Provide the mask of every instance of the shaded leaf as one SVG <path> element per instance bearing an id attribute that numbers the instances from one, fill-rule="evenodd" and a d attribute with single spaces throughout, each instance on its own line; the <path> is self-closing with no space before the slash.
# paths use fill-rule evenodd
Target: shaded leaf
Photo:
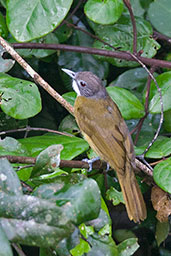
<path id="1" fill-rule="evenodd" d="M 170 226 L 168 222 L 162 223 L 159 221 L 158 221 L 156 226 L 156 230 L 155 237 L 157 241 L 158 246 L 160 246 L 161 243 L 167 238 L 169 234 Z"/>
<path id="2" fill-rule="evenodd" d="M 3 36 L 1 37 L 6 38 L 8 35 L 8 29 L 6 24 L 5 19 L 1 12 L 0 13 L 0 36 Z"/>
<path id="3" fill-rule="evenodd" d="M 119 252 L 119 256 L 128 256 L 133 255 L 134 252 L 137 251 L 138 247 L 139 249 L 139 244 L 137 242 L 137 238 L 130 238 L 126 240 L 125 240 L 117 246 Z"/>
<path id="4" fill-rule="evenodd" d="M 2 57 L 5 52 L 6 52 L 4 48 L 0 45 L 0 71 L 1 73 L 6 72 L 7 72 L 12 68 L 15 63 L 15 60 L 9 59 L 5 59 Z M 1 14 L 0 16 L 1 18 Z"/>
<path id="5" fill-rule="evenodd" d="M 125 229 L 119 229 L 115 230 L 113 234 L 115 239 L 119 242 L 123 242 L 124 240 L 132 238 L 136 238 L 136 236 L 131 230 Z"/>
<path id="6" fill-rule="evenodd" d="M 158 186 L 162 188 L 165 191 L 169 193 L 171 193 L 171 157 L 161 162 L 154 167 L 153 176 L 154 180 Z"/>
<path id="7" fill-rule="evenodd" d="M 148 11 L 148 16 L 150 20 L 150 21 L 155 28 L 157 30 L 163 34 L 169 37 L 171 37 L 171 33 L 170 28 L 171 18 L 170 14 L 171 10 L 171 4 L 170 0 L 165 0 L 159 1 L 161 0 L 155 0 L 155 1 L 151 3 L 149 8 Z"/>
<path id="8" fill-rule="evenodd" d="M 8 115 L 17 119 L 25 119 L 33 116 L 40 112 L 41 108 L 41 100 L 39 92 L 37 86 L 33 83 L 32 82 L 16 78 L 14 78 L 8 75 L 4 74 L 0 74 L 0 93 L 3 93 L 1 104 L 1 109 Z"/>
<path id="9" fill-rule="evenodd" d="M 58 128 L 58 131 L 67 132 L 75 135 L 79 133 L 79 129 L 74 117 L 71 115 L 67 115 L 61 122 Z"/>

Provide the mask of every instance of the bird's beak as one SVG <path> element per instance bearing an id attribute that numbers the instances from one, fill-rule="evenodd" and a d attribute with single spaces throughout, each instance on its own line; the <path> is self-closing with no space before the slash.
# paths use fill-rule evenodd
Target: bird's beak
<path id="1" fill-rule="evenodd" d="M 75 79 L 76 73 L 68 69 L 62 68 L 62 72 L 63 71 L 67 74 L 73 79 Z"/>

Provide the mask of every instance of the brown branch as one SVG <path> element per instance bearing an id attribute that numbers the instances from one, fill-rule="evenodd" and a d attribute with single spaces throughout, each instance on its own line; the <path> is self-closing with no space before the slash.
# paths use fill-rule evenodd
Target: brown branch
<path id="1" fill-rule="evenodd" d="M 109 57 L 114 58 L 123 59 L 125 60 L 138 62 L 136 58 L 128 52 L 124 51 L 113 51 L 100 49 L 89 47 L 78 46 L 62 44 L 57 44 L 29 43 L 14 43 L 12 44 L 15 49 L 47 49 L 58 50 L 76 52 L 88 54 L 93 54 L 101 56 Z M 140 56 L 139 59 L 140 61 L 146 65 L 152 66 L 156 66 L 166 68 L 171 69 L 171 62 L 157 59 L 152 59 Z M 1 45 L 1 41 L 0 43 Z"/>
<path id="2" fill-rule="evenodd" d="M 35 164 L 36 162 L 36 157 L 15 156 L 11 155 L 3 155 L 5 156 L 0 156 L 0 158 L 6 158 L 12 163 L 30 164 Z M 87 162 L 75 160 L 61 160 L 60 163 L 59 167 L 64 168 L 64 167 L 75 168 L 82 168 L 89 169 L 89 165 Z M 149 176 L 151 176 L 153 175 L 151 170 L 137 159 L 135 159 L 135 161 L 136 167 L 143 171 L 143 172 Z M 102 161 L 99 160 L 93 163 L 93 169 L 96 170 L 102 170 L 106 169 L 106 163 Z"/>
<path id="3" fill-rule="evenodd" d="M 60 95 L 41 77 L 38 73 L 34 71 L 30 65 L 14 50 L 1 36 L 0 39 L 0 45 L 5 48 L 6 51 L 22 66 L 34 80 L 38 83 L 55 99 L 64 107 L 72 114 L 73 114 L 73 107 Z"/>
<path id="4" fill-rule="evenodd" d="M 128 9 L 128 11 L 129 11 L 132 24 L 133 30 L 133 54 L 137 54 L 137 32 L 135 19 L 131 5 L 130 0 L 123 0 L 124 3 Z"/>
<path id="5" fill-rule="evenodd" d="M 153 32 L 153 38 L 156 40 L 160 39 L 158 40 L 163 40 L 170 44 L 171 44 L 171 38 L 160 33 L 156 31 Z"/>
<path id="6" fill-rule="evenodd" d="M 0 132 L 0 136 L 3 135 L 10 133 L 20 132 L 24 131 L 28 132 L 33 131 L 43 131 L 53 133 L 62 135 L 66 136 L 73 137 L 72 135 L 67 133 L 53 130 L 45 128 L 32 127 L 28 126 L 24 128 L 22 128 L 9 130 Z"/>

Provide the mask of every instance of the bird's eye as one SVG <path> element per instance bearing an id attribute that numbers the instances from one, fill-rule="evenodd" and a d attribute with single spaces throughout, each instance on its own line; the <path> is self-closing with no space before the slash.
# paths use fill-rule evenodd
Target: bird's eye
<path id="1" fill-rule="evenodd" d="M 80 85 L 83 87 L 87 86 L 85 85 L 87 84 L 83 81 L 80 81 Z"/>

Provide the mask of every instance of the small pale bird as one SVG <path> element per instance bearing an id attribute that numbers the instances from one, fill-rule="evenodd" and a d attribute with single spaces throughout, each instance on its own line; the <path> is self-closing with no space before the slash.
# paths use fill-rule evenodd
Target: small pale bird
<path id="1" fill-rule="evenodd" d="M 74 107 L 74 114 L 80 130 L 92 149 L 95 151 L 100 158 L 108 163 L 116 172 L 122 191 L 129 219 L 135 222 L 140 222 L 146 218 L 146 208 L 145 203 L 133 170 L 135 165 L 135 155 L 133 145 L 133 143 L 126 124 L 117 106 L 108 94 L 100 79 L 97 76 L 90 72 L 74 72 L 67 69 L 61 69 L 73 79 L 72 86 L 77 94 L 77 96 Z"/>

